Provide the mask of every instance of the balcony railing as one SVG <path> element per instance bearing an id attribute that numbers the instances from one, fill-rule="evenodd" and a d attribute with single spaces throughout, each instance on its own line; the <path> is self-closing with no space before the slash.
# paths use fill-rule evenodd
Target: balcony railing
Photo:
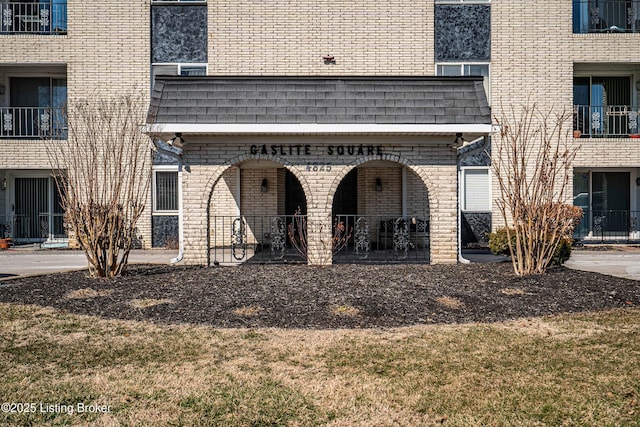
<path id="1" fill-rule="evenodd" d="M 7 2 L 0 3 L 1 19 L 0 24 L 0 33 L 5 34 L 66 34 L 67 30 L 67 4 L 66 0 L 47 0 L 49 1 L 29 2 Z"/>
<path id="2" fill-rule="evenodd" d="M 27 138 L 38 139 L 42 138 L 65 139 L 67 138 L 66 116 L 63 108 L 37 107 L 0 107 L 0 138 Z"/>
<path id="3" fill-rule="evenodd" d="M 574 105 L 574 130 L 580 131 L 580 137 L 627 137 L 630 135 L 640 133 L 639 124 L 639 108 L 625 105 L 612 105 L 604 106 L 582 105 Z"/>
<path id="4" fill-rule="evenodd" d="M 573 29 L 574 33 L 636 33 L 640 32 L 640 0 L 573 0 Z"/>

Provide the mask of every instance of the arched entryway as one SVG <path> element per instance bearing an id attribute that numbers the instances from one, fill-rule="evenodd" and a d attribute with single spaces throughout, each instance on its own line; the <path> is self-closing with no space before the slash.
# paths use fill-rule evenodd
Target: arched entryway
<path id="1" fill-rule="evenodd" d="M 248 159 L 236 163 L 224 170 L 213 186 L 209 203 L 209 247 L 211 264 L 236 264 L 248 262 L 266 263 L 271 262 L 306 262 L 305 256 L 296 246 L 304 232 L 302 228 L 306 222 L 307 198 L 304 188 L 299 178 L 286 166 L 273 160 L 257 159 Z"/>
<path id="2" fill-rule="evenodd" d="M 402 164 L 390 161 L 374 160 L 360 164 L 352 169 L 342 178 L 333 196 L 332 213 L 333 222 L 332 226 L 333 262 L 411 262 L 426 263 L 430 262 L 430 216 L 428 191 L 422 179 L 413 170 Z"/>

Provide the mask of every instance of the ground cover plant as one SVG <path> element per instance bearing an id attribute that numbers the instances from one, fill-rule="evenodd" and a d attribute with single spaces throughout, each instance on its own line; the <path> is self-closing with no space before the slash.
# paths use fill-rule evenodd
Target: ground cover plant
<path id="1" fill-rule="evenodd" d="M 30 413 L 0 412 L 0 425 L 158 425 L 162 426 L 361 425 L 449 425 L 453 426 L 516 425 L 637 425 L 640 418 L 640 339 L 639 282 L 558 268 L 542 276 L 516 277 L 509 264 L 463 266 L 337 266 L 319 269 L 302 266 L 253 266 L 213 269 L 154 267 L 135 267 L 124 277 L 97 282 L 81 272 L 7 281 L 0 286 L 0 402 L 20 402 L 55 405 L 108 407 L 108 411 L 69 414 L 49 411 Z"/>

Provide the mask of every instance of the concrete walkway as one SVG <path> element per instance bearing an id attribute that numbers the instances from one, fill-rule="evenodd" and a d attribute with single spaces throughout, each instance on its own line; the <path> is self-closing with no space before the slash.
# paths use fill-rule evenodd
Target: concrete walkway
<path id="1" fill-rule="evenodd" d="M 565 264 L 566 267 L 574 269 L 593 272 L 635 280 L 640 280 L 640 251 L 615 250 L 611 251 L 586 251 L 582 250 L 578 251 L 574 250 L 570 258 Z"/>
<path id="2" fill-rule="evenodd" d="M 0 280 L 15 277 L 22 277 L 68 271 L 81 270 L 89 268 L 84 253 L 78 250 L 30 250 L 18 249 L 0 251 Z M 177 250 L 153 249 L 155 250 L 133 250 L 130 254 L 130 263 L 162 264 L 170 264 L 169 260 L 177 255 Z"/>

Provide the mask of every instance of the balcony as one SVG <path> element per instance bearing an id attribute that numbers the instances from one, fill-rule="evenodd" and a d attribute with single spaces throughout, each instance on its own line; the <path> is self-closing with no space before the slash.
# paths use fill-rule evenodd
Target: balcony
<path id="1" fill-rule="evenodd" d="M 67 33 L 67 0 L 42 0 L 34 2 L 4 2 L 0 3 L 1 16 L 0 27 L 0 34 L 34 34 L 57 35 L 63 35 Z"/>
<path id="2" fill-rule="evenodd" d="M 62 108 L 40 107 L 0 107 L 0 139 L 67 139 L 67 130 L 65 110 Z"/>
<path id="3" fill-rule="evenodd" d="M 640 0 L 606 0 L 602 1 L 594 0 L 573 0 L 573 33 L 640 33 Z"/>
<path id="4" fill-rule="evenodd" d="M 579 136 L 576 132 L 573 136 L 587 138 L 619 138 L 634 137 L 640 133 L 639 124 L 638 120 L 640 111 L 639 107 L 633 107 L 626 105 L 608 105 L 604 106 L 584 105 L 574 105 L 573 122 L 574 131 L 579 131 Z"/>

